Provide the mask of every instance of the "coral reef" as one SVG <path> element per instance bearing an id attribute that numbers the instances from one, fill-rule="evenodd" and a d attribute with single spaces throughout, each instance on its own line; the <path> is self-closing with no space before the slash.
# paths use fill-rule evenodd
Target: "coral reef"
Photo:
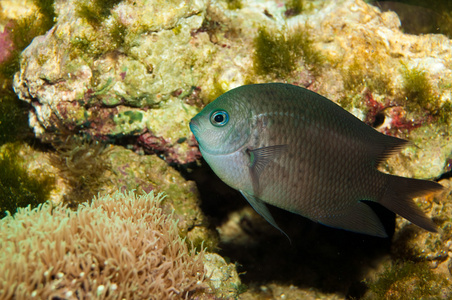
<path id="1" fill-rule="evenodd" d="M 8 21 L 2 30 L 0 41 L 1 48 L 0 55 L 0 74 L 10 77 L 18 71 L 20 54 L 30 43 L 34 37 L 44 34 L 48 30 L 55 24 L 56 17 L 53 4 L 54 0 L 34 0 L 27 5 L 33 9 L 24 11 L 19 3 L 16 13 L 9 13 L 4 16 L 0 14 L 0 21 Z M 13 11 L 15 10 L 10 7 L 12 3 L 8 3 L 8 8 Z"/>
<path id="2" fill-rule="evenodd" d="M 178 220 L 179 233 L 197 248 L 203 247 L 212 250 L 217 248 L 218 238 L 216 233 L 209 227 L 209 223 L 199 207 L 199 194 L 196 185 L 193 181 L 186 181 L 179 172 L 172 168 L 164 161 L 153 155 L 140 155 L 120 146 L 104 145 L 97 142 L 87 142 L 80 139 L 71 139 L 59 146 L 58 151 L 54 152 L 49 151 L 45 153 L 24 143 L 6 144 L 0 149 L 0 163 L 3 165 L 0 186 L 3 192 L 1 204 L 2 210 L 9 210 L 13 214 L 17 207 L 34 206 L 47 200 L 51 200 L 53 204 L 64 203 L 73 208 L 84 202 L 91 201 L 92 196 L 110 194 L 117 190 L 126 191 L 134 190 L 139 194 L 153 191 L 157 193 L 164 192 L 168 195 L 161 203 L 165 213 L 169 214 L 174 211 L 174 218 Z"/>
<path id="3" fill-rule="evenodd" d="M 25 1 L 26 12 L 6 17 L 0 16 L 0 43 L 6 46 L 0 56 L 8 57 L 2 67 L 2 79 L 8 86 L 13 72 L 15 93 L 29 105 L 29 122 L 37 138 L 58 148 L 58 142 L 72 136 L 83 139 L 82 144 L 59 150 L 58 162 L 39 157 L 42 168 L 54 171 L 57 183 L 49 198 L 56 203 L 82 181 L 91 186 L 87 199 L 94 193 L 109 194 L 119 187 L 122 191 L 136 189 L 138 193 L 166 191 L 169 196 L 160 203 L 165 214 L 174 210 L 180 234 L 200 250 L 203 245 L 218 251 L 217 238 L 200 208 L 200 198 L 196 184 L 183 178 L 171 165 L 180 170 L 198 170 L 200 156 L 187 122 L 204 105 L 231 88 L 248 83 L 282 81 L 306 87 L 333 100 L 379 131 L 410 140 L 411 144 L 381 166 L 382 171 L 407 177 L 428 178 L 447 178 L 451 172 L 452 42 L 447 36 L 436 34 L 413 35 L 403 32 L 398 15 L 392 11 L 384 11 L 361 0 L 296 1 L 230 0 L 195 1 L 120 0 L 98 1 L 77 0 L 33 1 Z M 407 296 L 423 296 L 431 285 L 433 296 L 450 295 L 442 280 L 451 274 L 450 194 L 449 181 L 441 180 L 447 188 L 444 194 L 415 200 L 418 205 L 433 217 L 441 230 L 439 234 L 426 233 L 398 218 L 393 246 L 385 248 L 387 241 L 377 241 L 316 227 L 298 218 L 285 224 L 299 229 L 297 237 L 308 245 L 296 241 L 288 251 L 256 215 L 232 201 L 238 196 L 227 192 L 217 197 L 210 192 L 213 188 L 202 191 L 204 208 L 214 206 L 220 213 L 208 218 L 219 230 L 221 255 L 227 255 L 244 264 L 242 281 L 250 285 L 249 291 L 239 296 L 245 299 L 315 297 L 320 298 L 363 297 L 367 288 L 360 280 L 366 277 L 373 297 L 397 295 L 404 288 Z M 234 273 L 234 266 L 214 257 L 225 272 L 216 277 L 227 285 L 216 296 L 233 297 L 243 290 Z M 90 173 L 83 167 L 79 176 L 69 173 L 83 164 L 85 154 L 95 169 L 103 171 Z M 90 148 L 97 141 L 112 144 L 105 155 Z M 442 24 L 449 24 L 450 11 L 434 8 L 442 13 Z M 18 122 L 5 122 L 1 118 L 0 128 L 14 128 Z M 420 283 L 425 289 L 409 289 L 410 282 Z M 12 138 L 0 133 L 0 137 L 9 143 Z M 381 263 L 381 252 L 390 257 Z M 22 117 L 23 110 L 15 110 L 14 115 Z M 26 163 L 32 164 L 34 154 L 30 154 Z M 448 26 L 441 26 L 443 32 L 449 35 Z M 15 4 L 3 0 L 2 7 Z M 54 24 L 47 22 L 53 13 Z M 414 282 L 416 274 L 424 277 Z M 19 58 L 18 54 L 31 42 Z M 227 188 L 215 185 L 218 190 Z"/>
<path id="4" fill-rule="evenodd" d="M 401 21 L 403 31 L 407 33 L 414 34 L 441 33 L 447 35 L 448 37 L 452 37 L 452 5 L 450 1 L 445 0 L 441 0 L 433 2 L 426 0 L 400 0 L 396 1 L 374 1 L 370 2 L 385 11 L 391 10 L 397 13 Z"/>
<path id="5" fill-rule="evenodd" d="M 82 205 L 75 211 L 70 210 L 64 206 L 47 203 L 33 209 L 28 208 L 22 209 L 14 216 L 8 216 L 0 221 L 0 243 L 2 247 L 2 254 L 0 258 L 0 268 L 5 271 L 0 275 L 0 289 L 2 298 L 29 299 L 33 298 L 88 299 L 88 298 L 107 299 L 139 298 L 144 299 L 178 299 L 192 297 L 206 288 L 206 278 L 202 260 L 204 253 L 195 254 L 178 235 L 177 222 L 169 215 L 164 215 L 160 206 L 162 196 L 151 193 L 138 196 L 134 192 L 118 193 L 94 199 L 91 204 Z"/>
<path id="6" fill-rule="evenodd" d="M 55 3 L 56 25 L 47 34 L 35 39 L 22 55 L 21 69 L 15 78 L 15 89 L 20 98 L 33 104 L 30 123 L 38 137 L 45 141 L 52 141 L 58 132 L 68 130 L 96 139 L 120 143 L 123 136 L 131 136 L 128 142 L 143 149 L 148 153 L 155 153 L 174 164 L 194 162 L 199 156 L 186 124 L 199 108 L 188 104 L 208 102 L 230 88 L 249 82 L 263 82 L 275 79 L 306 86 L 338 102 L 363 120 L 374 119 L 373 111 L 366 100 L 370 96 L 381 107 L 379 117 L 382 121 L 378 129 L 386 133 L 414 140 L 419 148 L 417 158 L 409 157 L 418 165 L 429 164 L 426 146 L 432 139 L 424 134 L 426 123 L 439 123 L 432 129 L 437 137 L 447 132 L 442 125 L 448 123 L 451 104 L 450 82 L 452 76 L 450 50 L 452 43 L 443 35 L 405 35 L 400 29 L 400 21 L 394 12 L 380 12 L 377 8 L 360 1 L 289 1 L 284 7 L 271 1 L 252 1 L 245 4 L 227 1 L 197 2 L 185 1 L 179 6 L 158 1 L 135 1 L 133 5 L 125 1 L 111 1 L 105 6 L 80 0 Z M 434 166 L 418 172 L 397 167 L 398 171 L 412 176 L 428 178 L 438 177 L 444 170 L 450 146 L 445 139 L 436 139 L 440 152 Z M 425 74 L 424 84 L 419 86 L 412 83 L 422 78 L 414 74 Z M 154 14 L 158 10 L 166 14 Z M 408 161 L 403 155 L 398 158 Z"/>
<path id="7" fill-rule="evenodd" d="M 125 135 L 138 136 L 149 133 L 163 141 L 163 149 L 154 150 L 171 161 L 181 163 L 193 161 L 194 157 L 185 155 L 192 147 L 185 141 L 190 137 L 188 127 L 183 126 L 197 110 L 183 103 L 179 98 L 171 95 L 178 90 L 190 90 L 200 73 L 188 70 L 198 70 L 207 57 L 197 51 L 191 32 L 201 26 L 205 3 L 193 1 L 180 7 L 175 5 L 171 10 L 164 6 L 165 2 L 159 2 L 149 5 L 144 1 L 128 4 L 118 1 L 109 1 L 109 6 L 76 0 L 67 2 L 55 2 L 55 10 L 58 16 L 58 24 L 45 35 L 37 38 L 23 54 L 21 73 L 17 74 L 15 88 L 22 99 L 31 102 L 34 107 L 30 121 L 36 135 L 47 141 L 53 140 L 52 134 L 68 130 L 98 139 L 115 141 Z M 156 10 L 165 11 L 161 18 L 148 18 Z M 29 72 L 35 73 L 28 80 L 36 83 L 31 86 L 23 81 Z M 39 99 L 39 102 L 30 101 L 31 97 Z M 98 15 L 98 9 L 101 17 L 96 20 L 93 16 Z M 148 139 L 141 139 L 146 147 Z M 173 49 L 167 53 L 162 49 Z M 153 149 L 151 140 L 148 148 Z"/>
<path id="8" fill-rule="evenodd" d="M 198 247 L 202 244 L 210 250 L 216 249 L 217 245 L 217 236 L 208 226 L 207 219 L 202 212 L 199 206 L 199 194 L 195 182 L 184 180 L 180 173 L 175 170 L 162 160 L 154 155 L 139 155 L 131 151 L 115 145 L 109 152 L 106 163 L 110 164 L 110 169 L 105 175 L 110 184 L 103 186 L 103 192 L 110 193 L 119 188 L 124 191 L 131 190 L 137 190 L 137 192 L 149 192 L 153 190 L 157 192 L 164 192 L 169 196 L 163 200 L 162 204 L 166 213 L 174 212 L 174 217 L 178 219 L 178 225 L 181 235 L 187 238 L 188 241 Z"/>

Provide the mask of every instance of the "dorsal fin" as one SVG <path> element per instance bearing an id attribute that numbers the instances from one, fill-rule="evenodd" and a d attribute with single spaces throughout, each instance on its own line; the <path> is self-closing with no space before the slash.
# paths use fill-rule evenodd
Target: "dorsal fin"
<path id="1" fill-rule="evenodd" d="M 374 158 L 375 166 L 378 166 L 382 162 L 389 158 L 392 155 L 396 153 L 406 146 L 406 145 L 410 143 L 409 141 L 402 139 L 390 136 L 388 136 L 378 132 L 378 137 L 374 140 L 376 141 L 368 146 L 372 147 L 369 150 L 370 155 Z"/>

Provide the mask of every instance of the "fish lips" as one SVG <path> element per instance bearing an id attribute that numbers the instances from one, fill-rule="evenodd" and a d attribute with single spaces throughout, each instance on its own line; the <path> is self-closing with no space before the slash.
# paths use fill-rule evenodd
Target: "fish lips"
<path id="1" fill-rule="evenodd" d="M 200 150 L 204 150 L 201 143 L 200 138 L 202 134 L 202 126 L 198 119 L 197 120 L 195 116 L 194 118 L 191 119 L 189 123 L 190 130 L 191 130 L 198 144 L 198 146 Z"/>
<path id="2" fill-rule="evenodd" d="M 200 125 L 198 121 L 194 118 L 192 119 L 191 119 L 189 123 L 189 127 L 194 136 L 198 143 L 199 145 L 199 139 L 198 139 L 200 131 Z"/>
<path id="3" fill-rule="evenodd" d="M 189 125 L 190 129 L 193 133 L 195 136 L 196 138 L 196 132 L 198 131 L 199 127 L 199 123 L 194 118 L 190 120 Z"/>

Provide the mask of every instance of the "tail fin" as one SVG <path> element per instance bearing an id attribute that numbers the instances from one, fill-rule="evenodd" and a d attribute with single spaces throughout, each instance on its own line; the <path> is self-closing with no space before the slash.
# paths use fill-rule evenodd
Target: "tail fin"
<path id="1" fill-rule="evenodd" d="M 387 175 L 390 176 L 388 188 L 379 203 L 390 210 L 410 221 L 420 227 L 432 232 L 437 232 L 437 228 L 431 219 L 427 217 L 423 211 L 418 207 L 416 205 L 412 198 L 423 196 L 433 192 L 441 191 L 444 187 L 435 182 L 424 180 L 400 177 L 391 175 Z"/>

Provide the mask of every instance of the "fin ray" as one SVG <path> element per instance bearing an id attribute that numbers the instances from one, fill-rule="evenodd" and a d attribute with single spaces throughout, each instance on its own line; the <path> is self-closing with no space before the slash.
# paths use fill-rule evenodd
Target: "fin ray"
<path id="1" fill-rule="evenodd" d="M 246 192 L 242 191 L 240 191 L 241 193 L 250 204 L 256 212 L 260 215 L 268 222 L 277 229 L 285 235 L 288 239 L 291 244 L 291 241 L 288 235 L 279 227 L 274 219 L 263 201 L 256 197 Z"/>
<path id="2" fill-rule="evenodd" d="M 376 138 L 375 142 L 369 145 L 370 146 L 368 150 L 371 155 L 375 161 L 375 166 L 377 166 L 384 161 L 394 154 L 398 152 L 403 148 L 409 144 L 410 142 L 406 140 L 390 136 L 385 135 L 381 133 L 377 132 L 378 134 L 377 138 Z"/>
<path id="3" fill-rule="evenodd" d="M 388 187 L 385 193 L 379 203 L 394 212 L 420 227 L 432 232 L 437 232 L 437 228 L 433 221 L 429 218 L 426 215 L 416 204 L 412 199 L 413 198 L 426 195 L 444 189 L 441 185 L 435 182 L 431 181 L 410 178 L 406 178 L 392 175 L 390 175 Z"/>
<path id="4" fill-rule="evenodd" d="M 366 203 L 358 202 L 349 208 L 339 215 L 328 217 L 318 218 L 318 222 L 324 225 L 331 227 L 338 228 L 354 232 L 366 234 L 384 238 L 388 237 L 383 225 L 378 217 L 372 209 Z"/>
<path id="5" fill-rule="evenodd" d="M 250 163 L 249 167 L 251 179 L 252 179 L 253 189 L 254 195 L 259 195 L 260 188 L 259 183 L 259 178 L 261 174 L 265 168 L 268 164 L 270 162 L 275 158 L 279 156 L 287 149 L 287 145 L 275 145 L 273 146 L 264 147 L 251 150 L 247 150 L 250 156 Z"/>

